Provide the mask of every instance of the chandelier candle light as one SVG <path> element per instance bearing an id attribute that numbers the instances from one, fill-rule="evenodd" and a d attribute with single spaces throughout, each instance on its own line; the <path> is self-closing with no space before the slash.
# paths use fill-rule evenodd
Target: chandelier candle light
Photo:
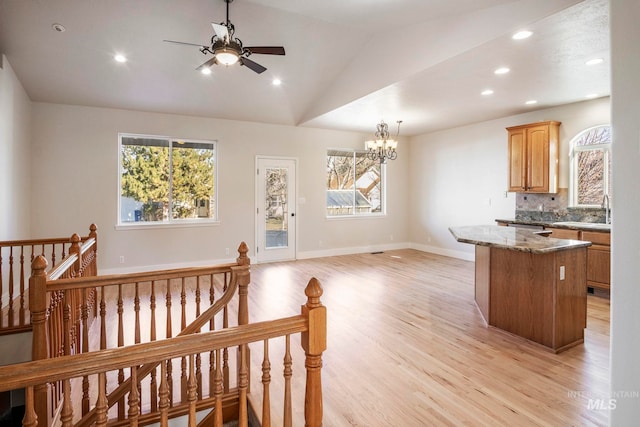
<path id="1" fill-rule="evenodd" d="M 377 130 L 375 134 L 375 140 L 370 140 L 365 142 L 365 146 L 368 151 L 367 155 L 370 160 L 380 160 L 381 165 L 385 163 L 387 159 L 394 160 L 397 158 L 397 154 L 396 150 L 397 146 L 397 141 L 389 138 L 388 125 L 382 120 L 377 126 Z M 400 125 L 403 121 L 399 120 L 397 121 L 398 127 L 396 138 L 399 134 Z"/>

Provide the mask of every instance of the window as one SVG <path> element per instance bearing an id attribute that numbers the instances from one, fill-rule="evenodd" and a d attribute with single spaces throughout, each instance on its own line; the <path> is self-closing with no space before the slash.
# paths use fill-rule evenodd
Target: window
<path id="1" fill-rule="evenodd" d="M 216 143 L 212 141 L 199 141 L 140 135 L 120 134 L 119 217 L 119 224 L 163 224 L 191 222 L 209 222 L 216 220 L 217 212 L 216 189 Z"/>
<path id="2" fill-rule="evenodd" d="M 571 205 L 577 207 L 587 207 L 602 206 L 604 195 L 611 196 L 611 129 L 609 125 L 604 125 L 585 130 L 579 134 L 571 141 L 570 166 L 571 170 L 570 189 Z"/>
<path id="3" fill-rule="evenodd" d="M 342 150 L 327 150 L 327 191 L 326 195 L 327 207 L 327 216 L 333 217 L 338 216 L 351 216 L 381 214 L 385 214 L 385 202 L 383 169 L 379 161 L 375 161 L 368 159 L 366 151 Z"/>

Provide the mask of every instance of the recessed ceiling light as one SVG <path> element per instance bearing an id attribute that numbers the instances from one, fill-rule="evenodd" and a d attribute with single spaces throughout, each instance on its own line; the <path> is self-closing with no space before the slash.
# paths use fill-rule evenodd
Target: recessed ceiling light
<path id="1" fill-rule="evenodd" d="M 127 59 L 124 55 L 120 54 L 116 54 L 114 57 L 115 61 L 120 62 L 118 63 L 123 63 L 127 61 Z"/>
<path id="2" fill-rule="evenodd" d="M 594 65 L 600 64 L 604 62 L 604 59 L 602 58 L 594 58 L 585 62 L 585 64 L 589 66 Z"/>
<path id="3" fill-rule="evenodd" d="M 482 90 L 481 95 L 482 95 L 486 96 L 491 95 L 495 92 L 494 91 L 490 89 L 487 89 L 483 91 Z"/>
<path id="4" fill-rule="evenodd" d="M 497 69 L 493 72 L 497 75 L 500 75 L 505 74 L 510 72 L 510 69 L 506 67 L 502 67 Z"/>
<path id="5" fill-rule="evenodd" d="M 54 23 L 53 25 L 52 23 L 52 28 L 57 32 L 65 32 L 66 30 L 66 29 L 63 25 L 58 23 Z"/>
<path id="6" fill-rule="evenodd" d="M 276 86 L 278 86 L 282 84 L 282 83 L 281 79 L 277 78 L 275 78 L 272 80 L 272 84 Z"/>
<path id="7" fill-rule="evenodd" d="M 590 99 L 597 98 L 599 95 L 595 93 L 592 93 L 587 95 L 586 94 L 585 98 Z"/>
<path id="8" fill-rule="evenodd" d="M 525 39 L 529 37 L 534 33 L 528 30 L 523 30 L 515 33 L 512 37 L 512 39 L 516 40 L 520 40 Z"/>
<path id="9" fill-rule="evenodd" d="M 529 100 L 524 103 L 527 105 L 532 105 L 537 104 L 537 100 Z"/>
<path id="10" fill-rule="evenodd" d="M 201 73 L 205 75 L 210 75 L 212 72 L 210 68 L 209 67 L 205 67 L 201 69 Z"/>

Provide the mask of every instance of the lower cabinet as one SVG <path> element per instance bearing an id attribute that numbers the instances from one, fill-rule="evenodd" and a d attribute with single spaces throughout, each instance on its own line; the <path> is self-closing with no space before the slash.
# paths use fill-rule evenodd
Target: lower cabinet
<path id="1" fill-rule="evenodd" d="M 587 252 L 587 286 L 606 290 L 610 290 L 610 233 L 602 232 L 573 230 L 549 227 L 545 227 L 545 230 L 551 231 L 550 237 L 562 239 L 569 239 L 587 241 L 592 242 L 592 246 L 588 247 Z"/>

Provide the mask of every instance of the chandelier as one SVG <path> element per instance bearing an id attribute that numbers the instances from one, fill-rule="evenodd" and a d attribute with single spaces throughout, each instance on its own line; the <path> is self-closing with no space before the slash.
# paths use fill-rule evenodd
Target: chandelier
<path id="1" fill-rule="evenodd" d="M 375 140 L 370 140 L 365 142 L 365 146 L 368 151 L 367 156 L 371 161 L 379 160 L 381 164 L 385 164 L 387 159 L 394 160 L 397 158 L 397 154 L 396 150 L 397 146 L 397 141 L 390 138 L 387 124 L 382 120 L 377 126 L 377 130 L 375 133 Z M 397 121 L 398 127 L 396 138 L 399 134 L 400 125 L 403 121 Z"/>

